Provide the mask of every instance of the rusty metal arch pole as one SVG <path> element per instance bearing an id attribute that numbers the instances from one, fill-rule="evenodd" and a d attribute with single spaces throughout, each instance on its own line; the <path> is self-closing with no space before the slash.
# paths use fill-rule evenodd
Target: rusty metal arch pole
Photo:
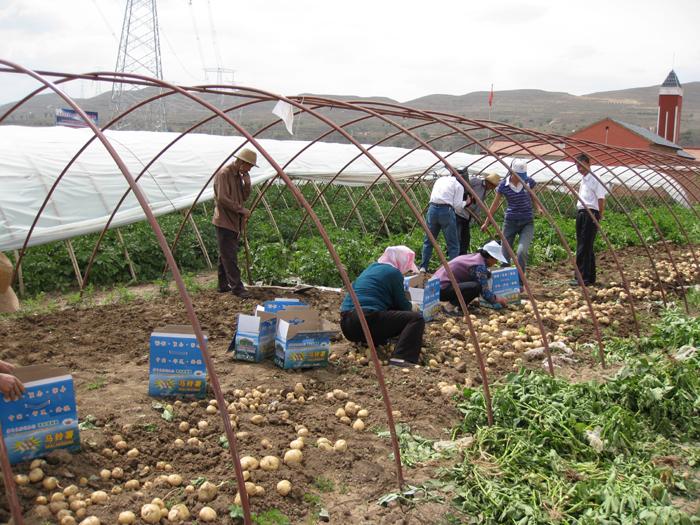
<path id="1" fill-rule="evenodd" d="M 578 142 L 582 142 L 590 148 L 593 148 L 610 156 L 612 160 L 616 160 L 620 166 L 624 167 L 637 175 L 639 179 L 642 179 L 646 185 L 654 190 L 658 194 L 658 190 L 644 178 L 642 174 L 637 173 L 637 170 L 627 165 L 625 161 L 610 151 L 621 151 L 629 154 L 630 152 L 620 148 L 606 147 L 608 150 L 603 149 L 601 145 L 587 141 L 577 141 L 562 137 L 557 137 L 562 141 L 569 146 Z M 640 239 L 640 240 L 650 259 L 652 266 L 657 277 L 657 281 L 661 282 L 656 269 L 654 260 L 648 250 L 648 246 L 633 220 L 629 215 L 624 204 L 620 209 L 625 213 Z M 638 201 L 639 205 L 643 208 L 645 212 L 649 217 L 654 227 L 665 242 L 665 237 L 652 214 L 648 210 L 642 201 L 634 193 L 630 196 Z M 669 207 L 669 211 L 674 217 L 686 240 L 690 243 L 686 230 L 677 218 L 668 203 L 661 201 Z M 602 160 L 599 160 L 599 164 L 610 173 L 612 177 L 620 181 L 622 185 L 626 187 L 626 185 L 615 172 L 608 167 Z M 536 136 L 542 140 L 543 136 L 547 141 L 551 137 L 546 134 L 529 130 L 530 135 Z M 629 290 L 625 281 L 623 279 L 623 284 L 629 295 Z M 665 303 L 665 294 L 662 286 L 661 291 Z M 674 258 L 667 247 L 670 259 Z M 659 176 L 664 177 L 663 172 L 658 172 Z M 604 232 L 601 227 L 601 235 L 605 236 Z M 559 150 L 563 152 L 559 146 L 555 145 Z M 615 251 L 613 250 L 613 257 L 616 257 Z M 593 174 L 595 179 L 599 178 Z M 694 250 L 692 252 L 694 257 Z M 630 155 L 634 158 L 634 155 Z"/>
<path id="2" fill-rule="evenodd" d="M 670 261 L 675 271 L 678 273 L 678 269 L 676 265 L 675 260 L 669 247 L 666 239 L 658 224 L 655 220 L 653 216 L 644 205 L 640 200 L 641 206 L 645 212 L 650 218 L 655 228 L 659 234 L 661 238 L 663 244 L 666 251 L 669 256 Z M 684 302 L 686 311 L 689 312 L 689 306 L 684 293 L 681 296 Z M 590 173 L 602 184 L 598 176 L 597 176 L 592 172 Z M 644 178 L 643 176 L 635 171 L 632 171 L 639 177 Z M 600 229 L 600 225 L 596 219 L 595 222 L 596 226 Z M 684 233 L 685 235 L 685 230 L 682 225 L 679 225 Z M 632 223 L 636 230 L 636 226 L 630 217 L 631 224 Z M 651 187 L 651 185 L 645 180 L 646 184 Z M 592 147 L 597 147 L 594 142 Z M 590 144 L 586 144 L 587 146 L 591 146 Z M 625 166 L 629 169 L 629 166 Z M 689 240 L 686 234 L 686 238 Z M 657 280 L 658 278 L 658 272 L 657 275 Z M 665 204 L 669 206 L 666 202 Z"/>
<path id="3" fill-rule="evenodd" d="M 666 238 L 660 226 L 653 215 L 648 209 L 641 198 L 632 193 L 631 197 L 636 200 L 645 213 L 651 221 L 654 228 L 659 235 L 674 268 L 677 271 L 674 259 Z M 668 210 L 685 238 L 690 248 L 692 256 L 697 267 L 699 263 L 686 229 L 677 216 L 670 204 L 662 199 L 659 199 Z M 649 182 L 639 171 L 644 171 L 630 166 L 625 163 L 624 166 L 638 177 L 649 188 L 658 196 L 661 196 L 658 188 Z M 667 180 L 664 173 L 655 168 L 656 173 L 665 180 Z M 589 147 L 596 148 L 600 146 L 593 143 L 591 144 L 585 144 Z M 686 310 L 688 313 L 688 302 L 683 294 Z M 661 281 L 655 267 L 655 273 L 659 282 Z M 691 205 L 690 207 L 697 217 L 697 212 Z M 643 241 L 643 244 L 648 253 L 647 243 Z M 664 297 L 665 304 L 665 296 L 663 288 L 661 286 L 661 292 Z M 636 226 L 629 215 L 627 214 L 635 228 L 636 230 Z M 611 154 L 614 161 L 616 155 Z"/>
<path id="4" fill-rule="evenodd" d="M 621 265 L 617 259 L 616 252 L 604 231 L 601 230 L 601 236 L 608 245 L 610 249 L 617 267 L 620 273 L 624 288 L 632 298 L 629 289 L 625 275 Z M 556 170 L 547 162 L 541 158 L 537 158 L 543 165 L 542 169 L 548 168 L 557 178 L 561 179 L 563 184 L 571 195 L 577 195 L 573 188 L 568 183 L 568 178 L 564 180 L 562 174 Z M 602 341 L 600 337 L 600 333 L 597 327 L 597 321 L 595 315 L 592 310 L 592 304 L 586 287 L 581 288 L 589 306 L 589 310 L 593 317 L 596 328 L 596 333 L 598 337 L 600 353 L 603 360 L 602 349 Z M 630 308 L 635 326 L 636 333 L 639 337 L 639 327 L 635 309 L 633 304 L 634 298 L 630 302 Z M 527 150 L 529 154 L 536 158 L 538 157 L 524 144 L 519 144 L 521 148 Z M 588 216 L 593 216 L 589 209 Z M 643 238 L 640 233 L 640 239 L 643 243 Z M 650 260 L 653 266 L 653 260 L 650 256 Z M 580 197 L 576 196 L 575 198 L 580 201 Z M 557 147 L 555 143 L 550 145 Z M 582 285 L 581 280 L 578 285 Z M 595 217 L 591 218 L 595 221 Z M 545 140 L 549 140 L 547 137 Z"/>
<path id="5" fill-rule="evenodd" d="M 382 171 L 387 177 L 401 192 L 416 218 L 420 223 L 428 239 L 432 244 L 442 263 L 454 288 L 458 289 L 457 282 L 441 249 L 418 210 L 410 201 L 404 191 L 382 167 Z M 464 313 L 464 318 L 467 324 L 475 349 L 483 381 L 484 393 L 487 404 L 487 412 L 490 407 L 491 401 L 487 375 L 477 336 L 463 298 L 459 293 L 457 298 Z M 376 112 L 359 104 L 347 103 L 341 103 L 341 107 L 352 108 L 358 108 L 371 114 L 388 124 L 402 130 L 408 136 L 420 143 L 446 166 L 460 180 L 459 175 L 439 153 L 404 127 Z M 553 373 L 553 368 L 548 348 L 546 333 L 538 315 L 538 320 L 548 358 L 551 373 Z M 537 312 L 536 303 L 527 286 L 527 282 L 525 277 L 524 282 L 526 290 L 533 301 L 533 310 Z M 469 187 L 470 193 L 476 198 L 480 206 L 485 206 Z M 492 424 L 492 415 L 489 414 L 489 423 Z M 524 276 L 522 269 L 518 267 L 520 272 Z M 511 249 L 511 256 L 515 259 L 514 255 Z M 487 209 L 486 213 L 490 215 Z M 496 226 L 500 233 L 500 229 Z"/>
<path id="6" fill-rule="evenodd" d="M 202 100 L 188 93 L 183 90 L 183 94 L 191 98 L 206 108 L 217 113 L 240 133 L 259 151 L 276 171 L 296 198 L 299 204 L 312 214 L 312 219 L 323 239 L 331 255 L 352 300 L 363 328 L 363 332 L 370 348 L 377 373 L 378 379 L 385 403 L 390 431 L 392 435 L 392 445 L 397 466 L 397 476 L 400 486 L 404 485 L 398 442 L 396 435 L 391 405 L 378 358 L 365 317 L 361 310 L 359 301 L 353 289 L 344 267 L 325 229 L 316 215 L 311 208 L 303 195 L 292 181 L 276 162 L 258 142 L 254 137 L 232 119 L 222 113 L 214 107 Z M 282 97 L 277 98 L 298 107 L 302 107 L 293 101 Z M 268 96 L 275 96 L 267 92 L 245 88 L 249 91 L 264 94 Z M 381 165 L 377 163 L 375 159 L 370 159 L 376 163 L 381 170 Z M 242 500 L 246 500 L 246 495 L 242 493 Z M 330 125 L 335 125 L 330 122 L 325 122 Z"/>
<path id="7" fill-rule="evenodd" d="M 539 327 L 548 362 L 550 374 L 553 374 L 553 365 L 546 331 L 543 324 L 535 298 L 530 289 L 529 282 L 524 271 L 520 266 L 511 247 L 506 241 L 502 231 L 483 202 L 475 193 L 471 187 L 465 182 L 460 174 L 437 152 L 429 145 L 407 130 L 407 134 L 411 135 L 413 139 L 421 143 L 439 159 L 462 184 L 476 202 L 478 206 L 484 210 L 488 218 L 494 226 L 499 236 L 503 242 L 502 246 L 506 248 L 517 269 L 526 292 L 530 299 L 535 317 Z M 481 143 L 469 134 L 442 119 L 436 119 L 445 126 L 459 132 L 476 143 Z M 477 339 L 469 316 L 465 314 L 473 340 L 477 349 L 477 356 L 481 355 L 476 342 Z M 437 118 L 417 110 L 412 110 L 425 118 Z M 391 103 L 371 103 L 371 105 L 394 107 Z M 372 111 L 360 103 L 350 103 L 348 105 L 363 107 L 368 111 Z M 389 124 L 400 128 L 401 126 L 389 120 Z M 449 271 L 449 266 L 443 261 L 446 270 Z M 381 119 L 387 121 L 384 117 L 380 116 Z"/>
<path id="8" fill-rule="evenodd" d="M 323 189 L 324 193 L 335 181 L 353 162 L 361 157 L 363 153 L 359 153 L 347 162 L 330 180 Z M 372 119 L 372 115 L 363 115 L 363 116 L 353 119 L 339 126 L 344 129 L 347 126 L 355 124 L 368 119 Z M 400 131 L 395 133 L 369 146 L 368 150 L 371 150 L 384 142 L 384 141 L 394 137 L 400 135 Z M 304 215 L 292 238 L 292 243 L 296 240 L 307 217 Z M 329 131 L 318 137 L 311 143 L 311 145 L 331 134 L 334 130 Z M 343 222 L 342 227 L 346 226 L 350 216 L 357 210 L 355 205 L 351 211 Z M 372 200 L 380 216 L 384 214 L 375 199 Z M 357 201 L 358 205 L 366 195 L 363 193 Z M 310 203 L 314 206 L 317 199 Z M 312 106 L 318 107 L 318 104 L 313 104 Z M 387 235 L 389 235 L 388 228 Z"/>
<path id="9" fill-rule="evenodd" d="M 404 195 L 406 200 L 415 216 L 421 223 L 424 230 L 429 237 L 438 255 L 442 260 L 453 286 L 457 289 L 457 282 L 452 272 L 447 265 L 447 261 L 438 244 L 430 232 L 421 216 L 400 187 L 393 178 L 375 158 L 360 144 L 345 131 L 323 116 L 312 110 L 306 110 L 311 114 L 328 125 L 335 127 L 340 134 L 364 152 L 368 159 L 376 165 L 384 174 L 391 183 Z M 485 396 L 487 399 L 487 416 L 490 424 L 493 424 L 493 416 L 491 408 L 490 397 L 488 386 L 488 380 L 476 337 L 471 324 L 471 320 L 467 314 L 466 318 L 471 330 L 480 364 L 484 386 Z M 291 99 L 280 97 L 280 99 L 297 107 L 301 107 L 301 105 Z M 376 355 L 376 351 L 372 343 L 371 348 L 373 360 L 376 360 L 377 366 L 379 367 L 378 359 Z M 460 304 L 466 313 L 467 310 L 463 298 L 459 295 Z M 354 307 L 359 310 L 359 301 Z M 364 315 L 361 315 L 359 319 L 364 320 Z M 352 286 L 348 290 L 352 295 Z M 311 218 L 317 219 L 315 213 Z M 312 211 L 309 207 L 307 211 Z"/>
<path id="10" fill-rule="evenodd" d="M 601 235 L 609 245 L 611 249 L 611 253 L 612 253 L 617 265 L 620 270 L 623 282 L 623 284 L 629 295 L 629 288 L 623 272 L 617 260 L 616 252 L 607 238 L 605 233 L 601 228 Z M 568 185 L 568 179 L 564 180 L 559 172 L 551 168 L 549 169 L 559 178 L 560 178 L 571 194 L 575 194 L 572 188 Z M 634 315 L 633 318 L 635 321 L 635 327 L 639 333 L 638 323 L 636 321 L 636 315 Z M 542 165 L 548 166 L 547 162 L 540 158 L 539 160 L 544 164 Z M 522 144 L 519 144 L 521 148 L 529 150 L 530 149 Z M 639 234 L 641 242 L 644 244 L 644 240 L 640 233 Z M 630 220 L 633 226 L 636 230 L 636 226 L 630 217 Z M 650 260 L 653 266 L 654 262 L 653 259 L 650 255 Z M 517 129 L 518 132 L 522 134 L 524 131 Z M 547 134 L 537 134 L 541 137 Z M 532 156 L 536 158 L 538 156 L 531 153 Z M 553 145 L 557 148 L 559 146 Z M 593 218 L 594 222 L 595 220 L 594 216 Z M 584 289 L 584 295 L 586 292 Z M 633 308 L 632 304 L 631 306 L 632 310 Z M 588 213 L 590 214 L 590 210 Z M 629 296 L 632 297 L 632 295 Z"/>
<path id="11" fill-rule="evenodd" d="M 147 199 L 132 177 L 123 161 L 109 141 L 99 129 L 90 120 L 81 108 L 74 101 L 48 80 L 36 73 L 13 63 L 0 59 L 0 63 L 12 68 L 33 78 L 46 86 L 69 105 L 84 121 L 101 142 L 133 189 L 135 195 L 157 237 L 162 250 L 171 267 L 182 300 L 198 340 L 220 409 L 234 462 L 239 488 L 243 493 L 241 497 L 244 508 L 244 512 L 247 523 L 251 523 L 249 506 L 245 492 L 242 470 L 238 458 L 235 434 L 233 433 L 225 406 L 225 402 L 202 331 L 192 303 L 174 259 L 163 234 L 149 207 Z M 23 521 L 21 514 L 15 517 L 15 525 L 22 525 Z M 13 491 L 14 479 L 8 487 L 8 493 Z M 4 464 L 3 472 L 10 474 L 9 463 L 6 469 Z M 2 458 L 3 464 L 8 458 L 4 454 Z"/>

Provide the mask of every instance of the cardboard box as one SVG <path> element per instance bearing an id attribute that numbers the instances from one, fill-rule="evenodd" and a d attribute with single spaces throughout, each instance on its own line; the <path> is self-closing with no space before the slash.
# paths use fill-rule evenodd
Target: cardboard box
<path id="1" fill-rule="evenodd" d="M 321 319 L 318 312 L 309 308 L 298 308 L 292 307 L 279 312 L 277 322 L 277 332 L 275 342 L 275 365 L 285 369 L 326 367 L 328 363 L 328 358 L 330 351 L 330 337 L 336 331 L 332 324 Z"/>
<path id="2" fill-rule="evenodd" d="M 206 375 L 206 366 L 196 337 L 190 325 L 170 325 L 154 330 L 150 338 L 149 391 L 149 395 L 154 397 L 175 396 L 192 396 L 200 398 L 205 397 L 207 388 Z M 205 333 L 205 343 L 207 338 Z"/>
<path id="3" fill-rule="evenodd" d="M 414 304 L 418 305 L 426 321 L 431 321 L 437 314 L 440 310 L 440 281 L 436 278 L 427 278 L 424 274 L 404 277 L 404 288 L 410 295 L 410 301 Z"/>
<path id="4" fill-rule="evenodd" d="M 256 362 L 260 362 L 266 358 L 271 357 L 274 353 L 277 322 L 277 313 L 289 307 L 308 307 L 298 300 L 278 298 L 273 301 L 266 301 L 262 306 L 258 305 L 252 315 L 239 314 L 236 333 L 227 351 L 234 353 L 234 359 Z"/>
<path id="5" fill-rule="evenodd" d="M 14 464 L 46 455 L 53 450 L 60 448 L 76 451 L 80 449 L 80 442 L 77 409 L 73 379 L 68 369 L 40 365 L 15 368 L 14 373 L 25 386 L 25 393 L 19 400 L 11 401 L 0 399 L 0 424 L 8 451 L 10 463 Z"/>
<path id="6" fill-rule="evenodd" d="M 491 277 L 489 280 L 490 287 L 493 293 L 500 297 L 504 297 L 510 303 L 514 303 L 520 301 L 520 280 L 517 268 L 513 267 L 508 267 L 491 271 Z M 491 305 L 480 297 L 480 304 L 486 306 Z"/>

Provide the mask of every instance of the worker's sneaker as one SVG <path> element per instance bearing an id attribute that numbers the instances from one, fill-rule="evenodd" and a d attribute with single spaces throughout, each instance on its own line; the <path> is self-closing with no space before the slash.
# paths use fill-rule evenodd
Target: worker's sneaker
<path id="1" fill-rule="evenodd" d="M 217 289 L 217 292 L 220 293 L 226 293 L 231 291 L 231 290 L 230 286 L 226 285 L 226 287 L 221 287 L 220 285 Z"/>
<path id="2" fill-rule="evenodd" d="M 423 274 L 427 272 L 426 268 L 422 267 L 419 269 L 419 273 Z"/>
<path id="3" fill-rule="evenodd" d="M 244 289 L 245 290 L 235 291 L 231 292 L 236 296 L 242 299 L 248 299 L 252 298 L 252 294 L 246 290 Z"/>
<path id="4" fill-rule="evenodd" d="M 404 368 L 409 368 L 413 367 L 418 366 L 417 364 L 403 359 L 397 358 L 390 358 L 389 361 L 389 366 L 392 366 Z"/>

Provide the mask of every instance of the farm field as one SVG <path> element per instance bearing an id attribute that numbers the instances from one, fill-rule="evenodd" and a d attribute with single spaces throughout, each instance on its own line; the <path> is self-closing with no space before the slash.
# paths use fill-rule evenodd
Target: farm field
<path id="1" fill-rule="evenodd" d="M 340 339 L 333 342 L 331 364 L 327 369 L 288 373 L 268 362 L 257 364 L 235 362 L 227 352 L 238 312 L 250 312 L 258 302 L 290 293 L 275 288 L 251 288 L 254 298 L 244 301 L 209 289 L 210 276 L 192 294 L 239 437 L 241 456 L 283 458 L 292 441 L 304 437 L 301 465 L 282 464 L 275 471 L 249 467 L 254 518 L 258 524 L 318 523 L 326 511 L 333 523 L 698 523 L 699 397 L 700 356 L 692 353 L 683 361 L 672 358 L 683 345 L 697 345 L 700 340 L 698 274 L 688 247 L 671 247 L 680 271 L 676 274 L 658 246 L 652 245 L 667 301 L 682 306 L 675 292 L 685 287 L 691 315 L 664 309 L 662 290 L 649 275 L 649 263 L 641 248 L 632 246 L 616 252 L 628 278 L 642 339 L 637 339 L 627 294 L 620 288 L 610 252 L 600 254 L 603 288 L 589 288 L 606 342 L 607 369 L 597 363 L 597 344 L 579 289 L 566 286 L 571 270 L 561 261 L 533 268 L 529 275 L 545 326 L 561 347 L 553 349 L 556 380 L 546 378 L 541 355 L 530 359 L 524 354 L 541 346 L 529 303 L 499 314 L 480 307 L 471 313 L 487 362 L 494 400 L 496 426 L 487 428 L 478 370 L 469 337 L 450 335 L 454 327 L 467 334 L 461 319 L 440 317 L 427 327 L 423 353 L 425 365 L 415 370 L 383 367 L 400 430 L 405 476 L 413 495 L 399 494 L 383 408 L 374 373 L 363 350 Z M 28 523 L 60 523 L 54 512 L 73 504 L 73 516 L 96 516 L 104 523 L 116 523 L 120 512 L 133 511 L 139 524 L 142 506 L 157 498 L 167 510 L 184 503 L 191 515 L 183 523 L 201 523 L 200 510 L 206 505 L 216 511 L 215 523 L 241 523 L 234 476 L 219 417 L 209 401 L 158 403 L 148 396 L 148 335 L 159 325 L 188 322 L 178 296 L 163 287 L 145 297 L 133 292 L 57 301 L 44 308 L 37 300 L 25 314 L 0 317 L 1 358 L 21 365 L 47 363 L 68 367 L 75 375 L 83 450 L 70 458 L 57 453 L 40 466 L 45 477 L 55 477 L 59 486 L 47 490 L 41 480 L 18 487 Z M 325 319 L 337 323 L 341 294 L 313 289 L 298 296 L 316 307 Z M 340 408 L 354 421 L 362 409 L 364 429 L 355 429 L 336 415 Z M 548 402 L 570 408 L 572 416 L 555 417 Z M 283 478 L 291 482 L 291 491 L 283 497 L 275 488 Z M 217 485 L 217 496 L 198 494 L 207 482 Z M 20 465 L 16 474 L 29 474 L 29 465 Z M 9 519 L 3 501 L 0 522 Z M 325 437 L 334 448 L 317 445 Z M 653 402 L 642 402 L 649 391 Z M 536 406 L 521 403 L 529 397 Z"/>

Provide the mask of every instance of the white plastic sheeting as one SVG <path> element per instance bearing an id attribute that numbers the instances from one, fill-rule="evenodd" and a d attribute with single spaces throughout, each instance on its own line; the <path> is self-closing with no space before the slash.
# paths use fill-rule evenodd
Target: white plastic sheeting
<path id="1" fill-rule="evenodd" d="M 22 246 L 37 213 L 52 186 L 73 157 L 93 136 L 91 130 L 47 127 L 0 126 L 0 251 L 12 250 Z M 29 246 L 73 237 L 101 230 L 129 185 L 102 143 L 95 139 L 70 167 L 52 195 L 31 236 Z M 139 182 L 154 213 L 160 215 L 188 207 L 218 167 L 243 142 L 244 138 L 190 134 L 181 138 L 150 166 Z M 312 145 L 291 162 L 284 170 L 292 178 L 326 183 L 345 168 L 335 183 L 356 186 L 367 186 L 381 175 L 381 170 L 354 145 L 318 142 Z M 137 177 L 159 152 L 177 138 L 180 134 L 133 131 L 107 131 L 106 135 L 132 174 Z M 395 179 L 402 180 L 424 174 L 429 169 L 439 173 L 448 172 L 433 154 L 425 150 L 412 151 L 401 148 L 367 146 L 374 157 Z M 571 162 L 558 161 L 549 166 L 533 160 L 527 170 L 538 181 L 551 186 L 559 184 L 553 169 L 574 185 L 580 178 Z M 457 170 L 468 165 L 470 174 L 494 171 L 504 175 L 507 168 L 494 158 L 462 153 L 442 153 Z M 261 146 L 283 167 L 309 143 L 301 141 L 260 140 Z M 129 193 L 110 226 L 117 227 L 143 220 L 144 214 L 133 194 Z M 643 176 L 678 200 L 683 201 L 682 189 L 649 170 L 644 170 Z M 275 176 L 277 172 L 258 154 L 258 167 L 251 170 L 252 184 L 259 184 Z M 640 191 L 648 189 L 635 172 L 626 168 L 613 169 L 629 185 Z M 620 184 L 605 168 L 596 168 L 596 173 L 608 186 Z M 213 191 L 210 183 L 199 201 L 212 200 Z"/>

